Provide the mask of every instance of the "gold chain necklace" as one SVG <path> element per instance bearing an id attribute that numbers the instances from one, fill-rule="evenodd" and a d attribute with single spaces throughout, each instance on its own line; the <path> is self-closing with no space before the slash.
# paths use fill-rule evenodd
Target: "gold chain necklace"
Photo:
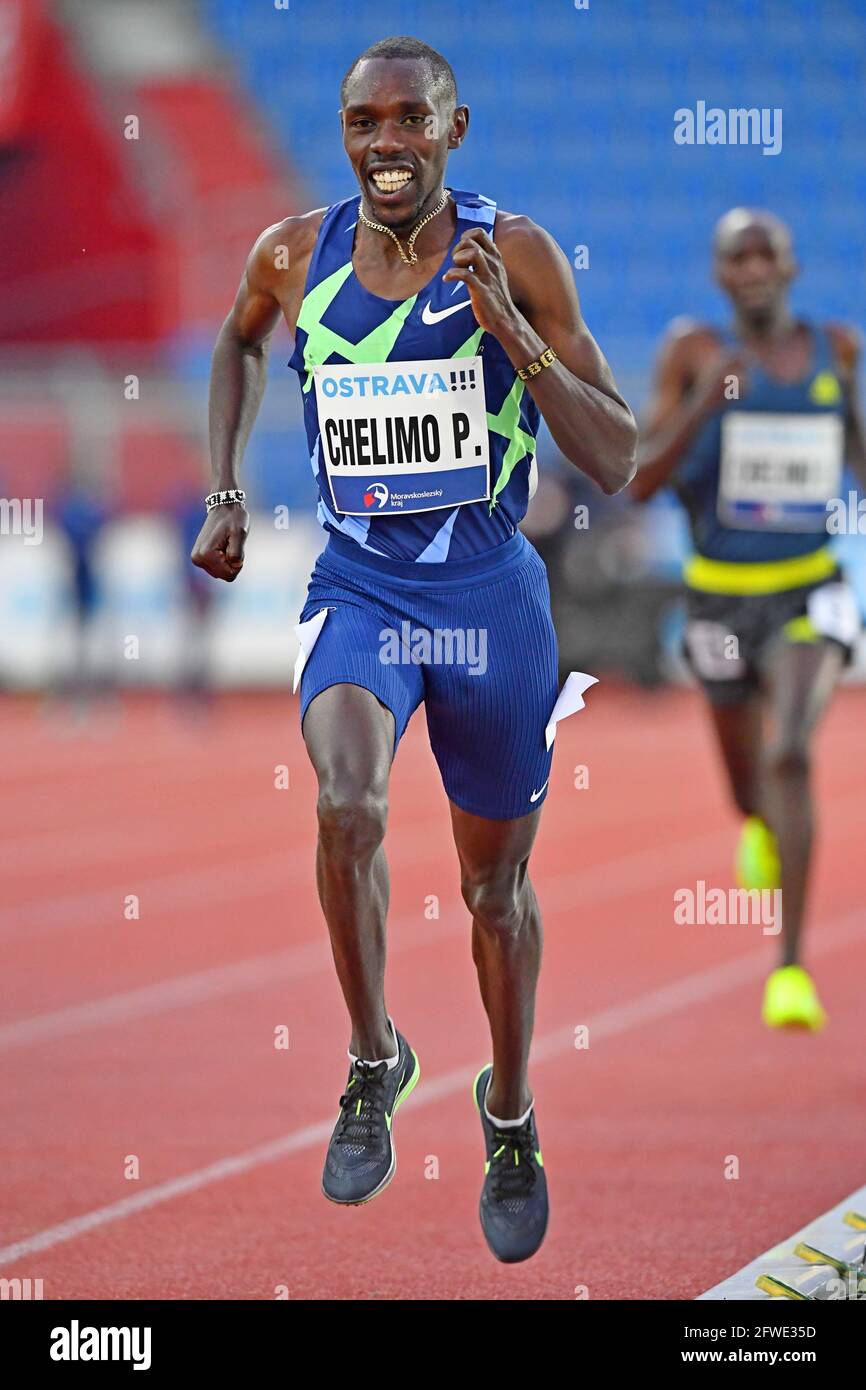
<path id="1" fill-rule="evenodd" d="M 449 190 L 444 190 L 442 198 L 438 205 L 419 222 L 412 232 L 407 242 L 408 256 L 404 250 L 402 243 L 391 229 L 381 224 L 374 223 L 364 215 L 363 207 L 359 205 L 359 217 L 363 224 L 369 228 L 387 234 L 396 244 L 404 264 L 415 265 L 418 261 L 418 256 L 414 249 L 415 240 L 422 229 L 446 207 L 449 196 Z"/>

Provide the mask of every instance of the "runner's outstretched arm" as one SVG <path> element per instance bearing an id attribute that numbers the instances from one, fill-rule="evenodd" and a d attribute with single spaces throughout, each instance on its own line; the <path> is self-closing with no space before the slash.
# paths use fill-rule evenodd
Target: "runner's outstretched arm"
<path id="1" fill-rule="evenodd" d="M 210 373 L 209 424 L 213 490 L 237 489 L 244 450 L 257 415 L 266 384 L 269 340 L 282 314 L 278 295 L 275 250 L 288 239 L 290 219 L 263 233 L 251 251 L 232 309 L 221 328 L 214 348 Z M 245 507 L 235 504 L 218 507 L 208 513 L 192 553 L 191 562 L 217 578 L 231 583 L 242 570 L 249 517 Z"/>

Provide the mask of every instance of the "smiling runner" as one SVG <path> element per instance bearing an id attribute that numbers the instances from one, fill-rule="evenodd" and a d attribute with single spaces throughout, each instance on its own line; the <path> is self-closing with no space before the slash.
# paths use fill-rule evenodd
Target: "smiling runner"
<path id="1" fill-rule="evenodd" d="M 323 1192 L 335 1203 L 361 1203 L 380 1193 L 394 1174 L 393 1113 L 419 1080 L 418 1059 L 385 1008 L 384 979 L 388 875 L 383 849 L 391 763 L 411 714 L 424 701 L 430 740 L 447 794 L 493 1057 L 474 1085 L 487 1151 L 480 1220 L 491 1251 L 504 1262 L 529 1258 L 545 1237 L 547 1191 L 527 1072 L 541 944 L 540 914 L 527 868 L 552 765 L 545 732 L 557 695 L 557 657 L 545 567 L 518 527 L 534 489 L 536 436 L 542 413 L 562 454 L 611 494 L 632 477 L 636 432 L 632 416 L 581 316 L 569 263 L 550 236 L 526 217 L 500 211 L 488 197 L 444 187 L 446 160 L 464 142 L 470 118 L 445 58 L 417 40 L 397 37 L 374 45 L 354 62 L 341 87 L 343 140 L 361 195 L 268 228 L 252 250 L 236 301 L 215 345 L 210 417 L 215 496 L 192 558 L 214 576 L 231 582 L 241 570 L 248 519 L 236 490 L 242 454 L 264 388 L 267 341 L 282 314 L 296 339 L 290 365 L 298 372 L 326 547 L 315 567 L 300 622 L 302 730 L 319 782 L 318 888 L 351 1025 L 350 1074 L 324 1167 Z M 431 659 L 420 658 L 407 634 L 421 634 Z"/>

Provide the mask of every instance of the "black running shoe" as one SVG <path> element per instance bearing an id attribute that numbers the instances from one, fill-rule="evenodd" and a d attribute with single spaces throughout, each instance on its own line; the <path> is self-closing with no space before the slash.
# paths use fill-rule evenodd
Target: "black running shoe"
<path id="1" fill-rule="evenodd" d="M 484 1102 L 493 1068 L 487 1064 L 479 1073 L 474 1084 L 474 1099 L 481 1118 L 486 1148 L 485 1178 L 480 1201 L 480 1217 L 482 1229 L 489 1248 L 497 1259 L 506 1263 L 516 1263 L 527 1259 L 536 1253 L 545 1236 L 548 1218 L 547 1186 L 533 1110 L 525 1124 L 517 1128 L 500 1129 L 485 1115 Z"/>
<path id="2" fill-rule="evenodd" d="M 341 1113 L 329 1144 L 324 1168 L 322 1188 L 325 1196 L 335 1203 L 360 1204 L 370 1200 L 384 1190 L 396 1171 L 396 1152 L 392 1137 L 392 1120 L 397 1108 L 417 1084 L 420 1074 L 418 1058 L 401 1034 L 395 1030 L 398 1046 L 398 1063 L 390 1071 L 385 1060 L 373 1065 L 358 1060 L 352 1064 L 345 1093 L 340 1098 Z"/>

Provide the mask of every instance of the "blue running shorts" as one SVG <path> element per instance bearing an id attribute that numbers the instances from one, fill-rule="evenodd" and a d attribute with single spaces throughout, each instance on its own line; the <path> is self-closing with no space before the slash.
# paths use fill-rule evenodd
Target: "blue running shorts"
<path id="1" fill-rule="evenodd" d="M 414 710 L 424 701 L 430 741 L 448 797 L 465 812 L 496 820 L 515 819 L 536 810 L 546 795 L 553 753 L 545 747 L 545 728 L 557 698 L 558 660 L 545 565 L 527 539 L 520 532 L 483 556 L 445 563 L 381 560 L 345 538 L 332 536 L 314 568 L 300 622 L 328 610 L 301 674 L 301 721 L 314 697 L 332 685 L 349 682 L 371 691 L 395 716 L 395 750 Z"/>

